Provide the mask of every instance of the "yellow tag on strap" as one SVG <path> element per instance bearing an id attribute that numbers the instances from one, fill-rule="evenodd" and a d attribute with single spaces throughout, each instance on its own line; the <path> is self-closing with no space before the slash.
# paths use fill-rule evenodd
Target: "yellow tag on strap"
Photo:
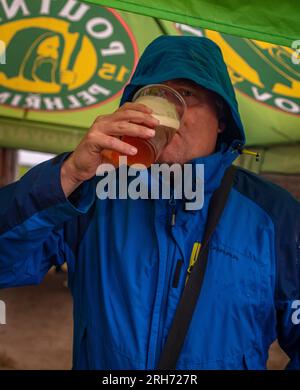
<path id="1" fill-rule="evenodd" d="M 198 257 L 201 247 L 201 243 L 199 242 L 195 242 L 193 246 L 192 252 L 190 258 L 189 266 L 187 271 L 187 275 L 185 284 L 186 284 L 193 268 Z"/>

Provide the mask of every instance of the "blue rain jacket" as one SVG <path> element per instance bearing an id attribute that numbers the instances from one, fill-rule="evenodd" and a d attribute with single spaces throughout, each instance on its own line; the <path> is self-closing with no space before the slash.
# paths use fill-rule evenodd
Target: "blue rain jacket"
<path id="1" fill-rule="evenodd" d="M 194 244 L 202 240 L 209 202 L 213 192 L 219 185 L 225 170 L 238 156 L 237 145 L 244 143 L 244 134 L 233 89 L 219 48 L 207 38 L 163 36 L 157 39 L 145 50 L 130 84 L 124 91 L 122 103 L 130 99 L 139 86 L 171 79 L 186 78 L 214 91 L 225 99 L 231 110 L 231 116 L 221 148 L 215 154 L 190 161 L 194 165 L 201 162 L 205 168 L 205 198 L 202 210 L 185 210 L 185 201 L 158 199 L 99 200 L 94 194 L 99 177 L 87 181 L 66 200 L 60 184 L 60 168 L 67 154 L 61 155 L 32 169 L 17 182 L 0 190 L 0 284 L 2 288 L 40 283 L 51 265 L 67 262 L 70 288 L 74 303 L 74 332 L 73 367 L 77 369 L 154 369 L 157 365 L 183 289 Z M 238 169 L 227 205 L 210 244 L 208 265 L 201 294 L 176 369 L 265 369 L 269 346 L 276 337 L 291 359 L 289 368 L 300 368 L 300 336 L 299 314 L 300 284 L 300 205 L 288 192 L 243 169 Z M 176 225 L 171 227 L 171 210 L 174 206 L 176 213 Z"/>

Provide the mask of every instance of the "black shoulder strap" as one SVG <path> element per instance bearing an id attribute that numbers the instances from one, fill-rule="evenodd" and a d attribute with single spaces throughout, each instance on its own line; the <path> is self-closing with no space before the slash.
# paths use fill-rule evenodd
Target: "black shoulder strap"
<path id="1" fill-rule="evenodd" d="M 205 230 L 204 237 L 198 257 L 188 281 L 185 287 L 177 308 L 171 328 L 157 368 L 161 370 L 166 369 L 171 370 L 176 368 L 176 364 L 182 348 L 193 314 L 197 301 L 201 291 L 208 259 L 209 243 L 211 237 L 220 219 L 233 183 L 236 167 L 232 165 L 226 171 L 220 185 L 213 194 L 210 202 Z"/>

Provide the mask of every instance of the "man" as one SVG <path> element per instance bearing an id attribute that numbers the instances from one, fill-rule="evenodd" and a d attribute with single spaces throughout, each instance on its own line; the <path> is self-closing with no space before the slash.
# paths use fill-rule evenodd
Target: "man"
<path id="1" fill-rule="evenodd" d="M 125 89 L 119 109 L 112 114 L 98 117 L 87 134 L 72 154 L 65 154 L 34 168 L 19 181 L 1 190 L 0 287 L 39 283 L 51 265 L 68 262 L 69 282 L 74 302 L 74 348 L 73 365 L 75 369 L 153 369 L 157 367 L 186 279 L 193 249 L 202 239 L 211 195 L 219 186 L 225 171 L 237 157 L 244 142 L 244 134 L 233 89 L 219 48 L 207 38 L 163 36 L 152 42 L 145 51 L 130 83 Z M 298 202 L 285 191 L 247 171 L 238 168 L 228 201 L 210 244 L 208 264 L 202 289 L 186 339 L 177 364 L 177 369 L 265 369 L 269 346 L 276 337 L 291 359 L 290 368 L 299 368 L 300 329 L 295 320 L 295 300 L 299 300 L 299 238 L 300 208 Z M 160 162 L 205 164 L 204 205 L 201 210 L 186 210 L 184 199 L 173 202 L 163 199 L 114 199 L 99 200 L 95 196 L 96 180 L 94 176 L 98 165 L 102 163 L 100 152 L 105 148 L 129 155 L 137 152 L 119 138 L 123 135 L 150 138 L 157 123 L 146 106 L 130 103 L 131 98 L 139 87 L 153 83 L 165 83 L 182 94 L 187 104 L 187 112 L 181 128 L 160 156 Z M 171 225 L 171 218 L 175 208 L 176 222 Z"/>

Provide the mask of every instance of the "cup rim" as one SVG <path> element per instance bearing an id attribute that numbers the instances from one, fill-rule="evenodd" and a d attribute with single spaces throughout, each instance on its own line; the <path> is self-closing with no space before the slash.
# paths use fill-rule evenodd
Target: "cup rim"
<path id="1" fill-rule="evenodd" d="M 150 84 L 146 85 L 141 88 L 137 90 L 133 96 L 131 101 L 134 102 L 134 101 L 139 93 L 144 90 L 151 87 L 157 87 L 164 88 L 174 93 L 174 94 L 181 102 L 184 108 L 184 111 L 183 116 L 186 111 L 187 105 L 184 99 L 181 95 L 181 94 L 171 87 L 167 85 L 158 83 L 153 83 L 155 84 Z"/>

